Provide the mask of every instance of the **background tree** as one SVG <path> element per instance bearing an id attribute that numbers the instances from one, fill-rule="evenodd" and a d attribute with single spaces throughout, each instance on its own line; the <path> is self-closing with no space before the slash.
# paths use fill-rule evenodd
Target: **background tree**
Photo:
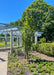
<path id="1" fill-rule="evenodd" d="M 45 30 L 43 35 L 44 35 L 47 41 L 52 41 L 53 43 L 54 39 L 54 24 L 53 21 L 50 25 L 45 27 Z"/>
<path id="2" fill-rule="evenodd" d="M 51 25 L 52 25 L 52 23 L 54 20 L 54 6 L 48 5 L 45 1 L 41 0 L 37 0 L 35 1 L 31 4 L 31 5 L 27 7 L 25 11 L 23 12 L 22 17 L 21 19 L 17 21 L 18 24 L 16 25 L 20 26 L 24 26 L 25 21 L 26 23 L 26 19 L 27 17 L 28 24 L 30 27 L 32 31 L 41 31 L 45 32 L 45 29 Z M 54 23 L 53 22 L 53 26 L 52 29 L 54 27 Z M 48 39 L 51 41 L 54 39 L 52 37 L 52 40 Z M 15 25 L 17 24 L 15 23 L 14 23 Z M 48 35 L 45 33 L 47 35 L 45 37 Z M 53 35 L 53 32 L 52 33 Z M 53 36 L 54 38 L 54 35 Z M 49 36 L 48 37 L 49 39 Z M 46 37 L 46 39 L 47 39 L 47 38 Z"/>
<path id="3" fill-rule="evenodd" d="M 49 39 L 49 35 L 48 37 L 46 33 L 45 30 L 47 26 L 48 28 L 51 24 L 52 26 L 52 21 L 54 21 L 54 7 L 50 5 L 49 5 L 45 2 L 42 0 L 37 0 L 35 1 L 23 12 L 22 19 L 24 23 L 26 19 L 26 15 L 28 19 L 28 25 L 30 25 L 31 29 L 35 30 L 36 31 L 41 31 L 45 32 L 44 34 L 46 34 L 45 37 L 47 36 Z M 48 39 L 51 41 L 53 40 Z M 28 14 L 25 13 L 29 12 L 28 13 Z M 53 39 L 52 36 L 51 38 Z M 48 40 L 47 37 L 46 39 Z M 54 25 L 54 24 L 53 23 L 53 25 Z M 54 28 L 54 27 L 53 26 L 53 28 Z M 48 31 L 48 33 L 49 33 L 49 32 Z M 53 35 L 53 32 L 52 33 Z M 54 38 L 54 35 L 53 36 Z"/>

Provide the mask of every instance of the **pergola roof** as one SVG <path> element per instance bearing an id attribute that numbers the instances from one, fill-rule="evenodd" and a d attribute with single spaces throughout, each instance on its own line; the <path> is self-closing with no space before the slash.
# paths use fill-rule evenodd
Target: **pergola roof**
<path id="1" fill-rule="evenodd" d="M 0 33 L 5 34 L 10 34 L 10 33 L 12 30 L 14 35 L 15 35 L 19 34 L 20 36 L 20 32 L 23 28 L 23 27 L 12 25 L 8 24 L 0 23 Z"/>
<path id="2" fill-rule="evenodd" d="M 16 28 L 19 30 L 23 29 L 21 28 L 23 27 L 12 25 L 8 24 L 0 23 L 0 30 L 9 29 L 11 30 L 11 28 Z M 14 30 L 15 29 L 13 29 L 13 30 Z"/>

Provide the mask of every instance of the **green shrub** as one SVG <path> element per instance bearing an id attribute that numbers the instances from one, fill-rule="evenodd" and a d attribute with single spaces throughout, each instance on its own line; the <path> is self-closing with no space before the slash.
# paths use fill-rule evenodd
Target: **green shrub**
<path id="1" fill-rule="evenodd" d="M 20 55 L 20 54 L 22 50 L 23 49 L 19 48 L 16 50 L 16 54 L 19 55 Z"/>
<path id="2" fill-rule="evenodd" d="M 46 73 L 42 72 L 41 75 L 46 75 Z"/>
<path id="3" fill-rule="evenodd" d="M 33 72 L 33 75 L 38 75 L 38 73 L 37 72 Z"/>
<path id="4" fill-rule="evenodd" d="M 12 49 L 12 53 L 15 53 L 15 49 Z"/>
<path id="5" fill-rule="evenodd" d="M 30 72 L 34 72 L 34 69 L 33 68 L 29 69 L 32 71 Z"/>
<path id="6" fill-rule="evenodd" d="M 38 51 L 51 56 L 54 56 L 54 43 L 42 43 L 38 45 L 37 49 Z"/>
<path id="7" fill-rule="evenodd" d="M 37 50 L 39 43 L 38 41 L 36 45 L 34 44 L 36 43 L 33 43 L 32 48 L 32 50 L 37 51 Z"/>
<path id="8" fill-rule="evenodd" d="M 0 42 L 0 47 L 5 47 L 5 44 L 1 43 Z"/>
<path id="9" fill-rule="evenodd" d="M 11 54 L 15 57 L 16 55 L 16 53 Z"/>
<path id="10" fill-rule="evenodd" d="M 54 72 L 52 70 L 51 75 L 54 75 Z"/>
<path id="11" fill-rule="evenodd" d="M 33 42 L 32 49 L 32 50 L 36 50 L 35 42 L 34 44 Z"/>
<path id="12" fill-rule="evenodd" d="M 46 41 L 45 37 L 44 37 L 40 39 L 39 43 L 45 43 Z"/>

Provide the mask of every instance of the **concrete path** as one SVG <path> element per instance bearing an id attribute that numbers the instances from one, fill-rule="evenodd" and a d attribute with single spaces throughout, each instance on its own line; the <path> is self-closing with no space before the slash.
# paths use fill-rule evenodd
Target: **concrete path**
<path id="1" fill-rule="evenodd" d="M 2 52 L 4 51 L 0 51 L 0 75 L 7 75 L 7 68 L 8 66 L 7 67 L 8 63 L 8 52 L 6 51 Z"/>

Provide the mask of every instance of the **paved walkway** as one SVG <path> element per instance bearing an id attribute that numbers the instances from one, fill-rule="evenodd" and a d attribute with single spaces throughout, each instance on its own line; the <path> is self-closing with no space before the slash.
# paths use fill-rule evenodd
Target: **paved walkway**
<path id="1" fill-rule="evenodd" d="M 41 53 L 35 51 L 31 51 L 33 52 L 29 52 L 34 55 L 35 55 L 40 58 L 43 59 L 50 61 L 53 61 L 54 63 L 54 57 L 51 57 Z"/>
<path id="2" fill-rule="evenodd" d="M 7 70 L 8 58 L 8 52 L 6 51 L 2 52 L 1 50 L 0 53 L 0 75 L 7 75 Z"/>

